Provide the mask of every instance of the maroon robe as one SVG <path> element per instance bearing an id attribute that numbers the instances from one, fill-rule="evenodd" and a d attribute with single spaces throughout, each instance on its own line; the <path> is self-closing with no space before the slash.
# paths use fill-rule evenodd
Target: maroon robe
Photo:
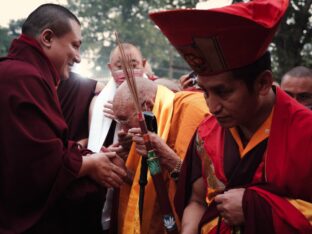
<path id="1" fill-rule="evenodd" d="M 95 233 L 100 227 L 100 211 L 103 200 L 97 184 L 86 178 L 77 179 L 82 163 L 82 156 L 75 142 L 68 141 L 68 129 L 63 117 L 55 88 L 59 80 L 59 76 L 53 66 L 49 61 L 36 41 L 23 35 L 21 37 L 13 41 L 8 56 L 0 59 L 0 104 L 1 108 L 0 121 L 0 147 L 1 151 L 0 162 L 0 233 L 89 233 Z M 100 208 L 84 213 L 88 207 L 89 200 L 87 198 L 97 199 Z M 95 216 L 92 225 L 87 220 L 87 216 Z M 89 232 L 84 230 L 95 225 Z M 82 229 L 86 232 L 78 232 Z"/>
<path id="2" fill-rule="evenodd" d="M 61 81 L 57 89 L 57 92 L 61 106 L 63 114 L 69 130 L 68 135 L 69 139 L 77 141 L 88 137 L 88 121 L 89 109 L 90 103 L 95 94 L 95 90 L 97 81 L 90 79 L 85 79 L 79 76 L 78 74 L 71 72 L 69 78 L 65 80 Z"/>
<path id="3" fill-rule="evenodd" d="M 284 198 L 301 199 L 311 203 L 312 197 L 312 112 L 299 104 L 278 88 L 276 90 L 276 100 L 267 148 L 267 155 L 263 158 L 265 165 L 263 183 L 257 184 L 252 182 L 239 187 L 248 187 L 243 198 L 243 207 L 245 218 L 245 227 L 243 227 L 244 233 L 312 233 L 312 228 L 307 219 Z M 216 176 L 228 186 L 228 176 L 225 180 L 226 168 L 226 158 L 229 154 L 225 152 L 224 145 L 227 139 L 225 130 L 219 125 L 214 117 L 205 120 L 199 127 L 198 134 L 204 141 L 204 146 L 206 153 L 210 156 L 216 172 Z M 201 163 L 192 143 L 182 168 L 182 174 L 179 181 L 175 199 L 176 209 L 181 218 L 184 209 L 188 202 L 191 194 L 191 183 L 200 176 L 201 168 Z M 209 220 L 219 215 L 213 205 L 205 214 L 201 222 L 203 224 Z"/>

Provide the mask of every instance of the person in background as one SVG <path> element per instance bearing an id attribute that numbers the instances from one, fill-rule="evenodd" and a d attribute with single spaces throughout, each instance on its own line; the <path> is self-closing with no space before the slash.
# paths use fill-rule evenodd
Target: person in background
<path id="1" fill-rule="evenodd" d="M 297 101 L 305 106 L 309 109 L 312 110 L 312 70 L 309 68 L 302 66 L 298 66 L 291 69 L 284 74 L 281 80 L 281 89 L 283 90 Z"/>
<path id="2" fill-rule="evenodd" d="M 76 16 L 64 7 L 54 4 L 44 4 L 35 9 L 26 19 L 22 27 L 22 34 L 12 42 L 8 55 L 0 60 L 0 104 L 2 111 L 0 118 L 0 145 L 1 149 L 0 166 L 0 233 L 101 233 L 100 216 L 100 204 L 103 204 L 105 187 L 120 186 L 126 173 L 125 169 L 121 166 L 118 155 L 112 152 L 94 154 L 90 151 L 81 151 L 76 142 L 68 140 L 68 128 L 63 117 L 56 90 L 61 78 L 68 78 L 71 67 L 76 63 L 80 63 L 80 46 L 82 42 L 80 23 Z M 93 206 L 88 210 L 89 204 L 95 201 L 99 207 Z"/>
<path id="3" fill-rule="evenodd" d="M 119 133 L 119 137 L 126 136 L 123 131 L 120 131 L 120 125 L 114 120 L 115 116 L 113 112 L 112 100 L 113 100 L 116 90 L 125 80 L 125 75 L 122 69 L 121 54 L 118 46 L 111 51 L 109 62 L 107 65 L 111 73 L 112 78 L 108 82 L 104 88 L 96 98 L 92 101 L 89 116 L 90 121 L 90 126 L 88 144 L 87 148 L 95 152 L 100 152 L 105 146 L 105 150 L 117 151 L 117 153 L 122 154 L 125 149 L 117 144 L 118 135 Z M 144 77 L 146 59 L 144 59 L 139 48 L 129 43 L 124 43 L 122 44 L 126 57 L 131 57 L 130 65 L 134 71 L 133 75 L 140 78 Z M 109 189 L 106 196 L 106 199 L 103 211 L 102 224 L 104 231 L 108 232 L 110 226 L 111 206 L 113 198 L 113 189 Z M 103 106 L 104 108 L 104 114 L 103 111 Z"/>
<path id="4" fill-rule="evenodd" d="M 136 78 L 136 83 L 139 100 L 142 106 L 142 111 L 152 112 L 156 118 L 157 126 L 157 133 L 149 133 L 151 142 L 160 161 L 163 175 L 169 194 L 169 198 L 172 203 L 181 165 L 183 160 L 190 140 L 200 122 L 209 114 L 204 98 L 203 94 L 198 92 L 180 92 L 174 93 L 166 87 L 157 84 L 147 79 Z M 124 158 L 127 168 L 134 176 L 132 184 L 125 183 L 120 189 L 119 200 L 113 210 L 118 211 L 118 223 L 111 226 L 114 228 L 113 233 L 166 233 L 162 223 L 162 216 L 156 194 L 152 178 L 148 175 L 148 180 L 145 190 L 145 195 L 142 222 L 140 226 L 138 205 L 139 203 L 139 179 L 141 168 L 140 155 L 146 156 L 147 154 L 143 138 L 140 131 L 134 104 L 129 88 L 125 81 L 117 90 L 113 102 L 113 111 L 124 132 L 132 136 L 133 143 L 129 154 Z"/>
<path id="5" fill-rule="evenodd" d="M 207 104 L 212 115 L 201 123 L 193 139 L 183 164 L 175 199 L 176 210 L 182 219 L 182 233 L 190 234 L 197 233 L 312 233 L 312 123 L 312 112 L 297 102 L 278 87 L 273 85 L 270 54 L 267 50 L 288 7 L 289 0 L 254 0 L 208 10 L 196 10 L 184 9 L 151 13 L 151 18 L 197 74 L 197 83 L 204 93 Z"/>
<path id="6" fill-rule="evenodd" d="M 182 90 L 189 91 L 198 91 L 199 89 L 199 88 L 197 84 L 197 76 L 196 72 L 190 72 L 190 73 L 183 75 L 179 78 L 180 85 L 182 88 Z"/>
<path id="7" fill-rule="evenodd" d="M 155 74 L 152 69 L 151 64 L 146 60 L 144 68 L 144 73 L 143 75 L 144 77 L 149 79 L 150 80 L 154 81 L 160 78 L 156 75 Z"/>
<path id="8" fill-rule="evenodd" d="M 114 114 L 112 110 L 112 101 L 118 86 L 125 81 L 125 75 L 122 69 L 121 57 L 120 52 L 118 47 L 115 47 L 111 52 L 109 62 L 107 65 L 111 73 L 112 78 L 108 82 L 104 88 L 100 93 L 95 99 L 92 104 L 90 116 L 91 121 L 90 124 L 90 132 L 89 137 L 88 148 L 95 152 L 99 152 L 102 146 L 108 147 L 116 141 L 117 137 L 118 125 L 116 129 L 116 122 L 112 120 L 114 120 Z M 131 66 L 134 72 L 134 77 L 144 77 L 144 68 L 146 63 L 146 59 L 144 59 L 139 49 L 133 45 L 128 43 L 122 43 L 126 57 L 127 56 L 131 56 Z M 104 116 L 103 113 L 103 106 L 104 108 Z"/>
<path id="9" fill-rule="evenodd" d="M 159 78 L 154 81 L 154 82 L 159 85 L 162 85 L 166 87 L 171 90 L 171 91 L 175 93 L 181 91 L 182 91 L 182 90 L 178 82 L 178 80 L 171 79 L 167 78 Z"/>

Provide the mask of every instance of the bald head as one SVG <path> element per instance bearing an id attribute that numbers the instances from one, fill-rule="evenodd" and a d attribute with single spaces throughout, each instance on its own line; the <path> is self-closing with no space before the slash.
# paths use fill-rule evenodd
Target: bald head
<path id="1" fill-rule="evenodd" d="M 114 98 L 113 103 L 113 110 L 116 117 L 123 126 L 122 127 L 128 129 L 134 127 L 139 127 L 135 117 L 136 110 L 133 99 L 126 81 L 124 82 L 117 88 Z M 157 90 L 157 86 L 154 82 L 147 79 L 136 78 L 136 83 L 139 101 L 143 111 L 152 111 L 154 102 L 156 97 Z"/>
<path id="2" fill-rule="evenodd" d="M 146 61 L 142 56 L 142 55 L 139 49 L 133 45 L 128 43 L 122 43 L 123 48 L 125 55 L 126 58 L 130 58 L 129 66 L 131 66 L 133 70 L 135 78 L 136 77 L 142 77 L 144 72 L 144 69 Z M 125 75 L 122 69 L 122 62 L 121 53 L 118 46 L 112 50 L 112 51 L 110 55 L 110 60 L 108 64 L 107 64 L 115 81 L 118 87 L 125 79 Z"/>
<path id="3" fill-rule="evenodd" d="M 302 66 L 298 66 L 288 71 L 283 77 L 281 81 L 281 88 L 300 103 L 308 107 L 308 108 L 312 108 L 312 70 L 309 68 Z"/>
<path id="4" fill-rule="evenodd" d="M 138 95 L 139 101 L 140 99 L 141 104 L 147 100 L 152 100 L 150 101 L 154 102 L 156 95 L 157 90 L 157 86 L 154 82 L 147 79 L 137 78 L 136 79 L 136 83 Z M 132 96 L 128 86 L 127 82 L 125 82 L 120 85 L 116 91 L 113 102 L 114 110 L 120 106 L 134 106 L 134 104 Z"/>

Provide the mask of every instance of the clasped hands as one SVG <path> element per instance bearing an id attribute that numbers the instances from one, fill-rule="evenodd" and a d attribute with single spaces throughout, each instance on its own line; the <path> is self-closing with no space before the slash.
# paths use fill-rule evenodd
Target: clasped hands
<path id="1" fill-rule="evenodd" d="M 223 218 L 224 222 L 230 225 L 240 225 L 244 223 L 244 215 L 242 205 L 243 196 L 245 191 L 245 188 L 238 188 L 236 189 L 231 189 L 227 191 L 226 191 L 222 194 L 220 194 L 215 197 L 215 201 L 217 204 L 217 208 L 220 214 Z"/>
<path id="2" fill-rule="evenodd" d="M 180 160 L 179 156 L 174 152 L 174 150 L 169 147 L 163 139 L 162 139 L 156 134 L 152 132 L 148 132 L 150 141 L 155 151 L 157 156 L 159 157 L 160 163 L 163 167 L 165 167 L 168 171 L 172 171 Z M 139 155 L 145 156 L 147 155 L 147 151 L 141 130 L 140 128 L 133 128 L 129 129 L 128 134 L 132 136 L 132 141 L 136 143 L 136 150 Z"/>

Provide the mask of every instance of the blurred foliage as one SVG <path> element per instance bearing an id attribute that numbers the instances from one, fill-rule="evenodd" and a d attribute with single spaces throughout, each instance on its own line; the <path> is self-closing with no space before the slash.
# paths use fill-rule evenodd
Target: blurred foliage
<path id="1" fill-rule="evenodd" d="M 1 27 L 0 25 L 0 56 L 4 56 L 6 55 L 8 51 L 12 40 L 18 36 L 20 34 L 21 30 L 21 26 L 24 20 L 22 19 L 18 19 L 20 20 L 16 20 L 10 21 L 10 22 L 8 27 Z"/>
<path id="2" fill-rule="evenodd" d="M 177 78 L 181 75 L 187 73 L 189 69 L 188 65 L 184 62 L 175 50 L 166 39 L 153 24 L 148 17 L 148 13 L 157 9 L 165 9 L 182 7 L 191 7 L 195 5 L 195 0 L 181 0 L 177 1 L 167 0 L 150 1 L 130 0 L 102 1 L 103 0 L 69 0 L 68 5 L 71 10 L 77 14 L 83 23 L 83 32 L 84 38 L 83 51 L 88 50 L 89 55 L 96 54 L 95 60 L 98 65 L 98 73 L 103 75 L 103 70 L 106 69 L 106 65 L 109 59 L 110 51 L 116 46 L 114 32 L 118 31 L 121 41 L 132 43 L 140 48 L 144 57 L 147 58 L 156 74 L 162 77 L 173 77 Z"/>
<path id="3" fill-rule="evenodd" d="M 122 41 L 132 43 L 140 48 L 144 57 L 148 59 L 151 64 L 154 71 L 158 76 L 178 78 L 189 71 L 189 67 L 181 58 L 174 48 L 170 45 L 168 41 L 149 19 L 148 12 L 164 9 L 187 8 L 196 6 L 197 0 L 150 0 L 146 1 L 138 0 L 68 0 L 67 6 L 79 17 L 82 23 L 83 37 L 83 44 L 82 51 L 85 57 L 93 61 L 95 65 L 95 76 L 107 76 L 108 73 L 106 65 L 109 59 L 110 52 L 115 46 L 115 39 L 114 32 L 117 31 Z M 284 72 L 297 65 L 304 65 L 311 68 L 312 62 L 312 19 L 311 15 L 312 9 L 312 0 L 290 0 L 290 5 L 270 48 L 272 52 L 273 70 L 278 81 Z M 8 28 L 0 28 L 0 55 L 6 54 L 11 40 L 19 34 L 20 26 L 23 20 L 11 21 Z M 234 2 L 241 2 L 247 0 L 234 0 Z"/>

